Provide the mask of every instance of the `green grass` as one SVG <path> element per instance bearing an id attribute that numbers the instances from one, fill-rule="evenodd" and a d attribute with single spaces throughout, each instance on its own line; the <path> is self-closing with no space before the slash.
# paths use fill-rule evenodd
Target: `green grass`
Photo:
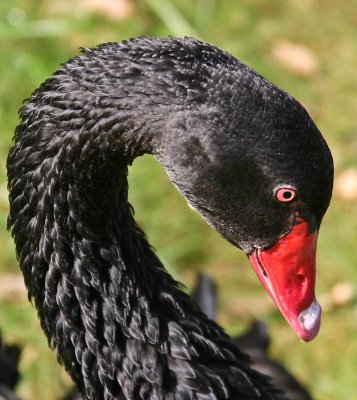
<path id="1" fill-rule="evenodd" d="M 17 111 L 26 97 L 63 62 L 77 53 L 80 46 L 89 47 L 101 42 L 116 41 L 135 36 L 195 35 L 229 51 L 299 99 L 310 111 L 329 144 L 335 157 L 337 174 L 345 168 L 356 164 L 357 144 L 356 104 L 357 82 L 357 54 L 356 7 L 353 1 L 269 0 L 196 0 L 165 1 L 155 0 L 135 1 L 132 16 L 118 22 L 98 13 L 72 7 L 60 13 L 50 12 L 50 6 L 60 3 L 72 5 L 70 1 L 2 0 L 0 6 L 0 36 L 1 40 L 0 69 L 0 281 L 5 274 L 19 275 L 12 240 L 6 230 L 7 203 L 5 161 L 17 121 Z M 321 332 L 317 339 L 308 345 L 300 343 L 262 290 L 242 253 L 228 244 L 214 232 L 190 209 L 168 181 L 166 175 L 152 159 L 144 157 L 134 162 L 130 176 L 131 199 L 136 209 L 137 219 L 147 232 L 153 245 L 172 273 L 188 285 L 192 285 L 195 271 L 207 271 L 216 279 L 220 289 L 220 307 L 219 320 L 230 333 L 240 332 L 251 317 L 265 318 L 273 335 L 273 355 L 284 363 L 308 385 L 317 400 L 354 400 L 357 392 L 356 368 L 357 350 L 357 304 L 355 298 L 346 305 L 325 312 Z M 58 399 L 70 383 L 50 351 L 38 323 L 35 309 L 27 302 L 25 291 L 13 294 L 0 293 L 0 326 L 7 341 L 20 343 L 23 348 L 21 367 L 23 378 L 18 391 L 24 399 Z M 344 202 L 335 195 L 320 232 L 317 294 L 324 297 L 337 282 L 350 281 L 357 290 L 357 204 Z M 271 50 L 275 43 L 282 39 L 308 46 L 319 60 L 320 68 L 314 75 L 302 78 L 272 59 Z"/>

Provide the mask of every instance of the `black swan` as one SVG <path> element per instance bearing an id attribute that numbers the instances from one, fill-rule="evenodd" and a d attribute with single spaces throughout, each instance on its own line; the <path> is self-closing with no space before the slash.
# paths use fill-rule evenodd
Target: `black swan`
<path id="1" fill-rule="evenodd" d="M 137 156 L 150 152 L 162 164 L 174 184 L 187 200 L 222 236 L 247 254 L 258 276 L 292 327 L 303 340 L 309 341 L 318 333 L 321 311 L 314 294 L 316 241 L 318 229 L 331 197 L 334 164 L 329 149 L 316 126 L 298 102 L 224 51 L 193 39 L 160 39 L 140 38 L 83 50 L 83 55 L 73 58 L 37 89 L 21 110 L 21 118 L 7 162 L 10 206 L 9 222 L 29 296 L 34 302 L 49 344 L 86 399 L 278 399 L 280 395 L 261 375 L 250 369 L 248 359 L 237 349 L 219 326 L 207 318 L 167 273 L 150 246 L 145 235 L 135 222 L 127 196 L 127 168 Z"/>
<path id="2" fill-rule="evenodd" d="M 252 368 L 270 377 L 273 384 L 280 389 L 289 400 L 312 400 L 311 396 L 308 392 L 284 366 L 271 358 L 268 353 L 271 340 L 266 324 L 263 321 L 257 320 L 252 322 L 247 330 L 239 336 L 233 338 L 234 343 L 237 345 L 239 349 L 250 356 L 252 360 Z M 216 319 L 217 299 L 217 289 L 213 280 L 208 276 L 204 274 L 199 274 L 192 296 L 203 312 L 212 319 Z"/>

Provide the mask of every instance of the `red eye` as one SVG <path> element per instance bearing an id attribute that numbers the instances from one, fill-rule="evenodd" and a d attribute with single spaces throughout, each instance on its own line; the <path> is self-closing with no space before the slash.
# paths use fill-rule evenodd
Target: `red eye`
<path id="1" fill-rule="evenodd" d="M 289 202 L 293 200 L 296 196 L 297 194 L 295 189 L 291 188 L 279 188 L 275 193 L 276 199 L 281 202 Z"/>

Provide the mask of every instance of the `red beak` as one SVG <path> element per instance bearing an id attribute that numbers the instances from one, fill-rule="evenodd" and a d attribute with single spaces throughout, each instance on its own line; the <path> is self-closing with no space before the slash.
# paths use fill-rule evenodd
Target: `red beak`
<path id="1" fill-rule="evenodd" d="M 315 297 L 316 250 L 318 231 L 310 232 L 308 223 L 297 216 L 296 222 L 289 233 L 276 242 L 274 246 L 265 250 L 256 249 L 249 255 L 249 259 L 258 277 L 271 297 L 293 329 L 303 341 L 310 341 L 316 336 L 320 328 L 321 314 L 321 308 Z"/>

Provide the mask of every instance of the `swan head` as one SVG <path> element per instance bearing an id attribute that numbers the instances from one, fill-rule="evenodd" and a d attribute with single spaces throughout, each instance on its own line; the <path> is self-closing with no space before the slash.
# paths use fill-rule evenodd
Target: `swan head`
<path id="1" fill-rule="evenodd" d="M 320 326 L 321 310 L 315 297 L 316 247 L 319 228 L 330 201 L 333 182 L 333 163 L 331 154 L 322 136 L 304 108 L 293 98 L 249 70 L 243 78 L 239 75 L 226 91 L 224 98 L 212 99 L 212 107 L 208 94 L 205 104 L 172 121 L 169 132 L 176 137 L 169 136 L 164 142 L 165 149 L 157 157 L 165 167 L 171 179 L 193 208 L 228 241 L 246 253 L 256 273 L 267 291 L 293 329 L 303 341 L 312 340 L 317 334 Z"/>

